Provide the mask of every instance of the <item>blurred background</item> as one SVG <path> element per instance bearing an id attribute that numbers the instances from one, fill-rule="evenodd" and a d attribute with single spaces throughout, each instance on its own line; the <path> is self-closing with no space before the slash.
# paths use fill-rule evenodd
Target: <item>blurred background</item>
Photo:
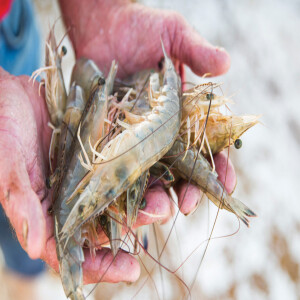
<path id="1" fill-rule="evenodd" d="M 234 195 L 257 213 L 258 217 L 251 220 L 250 228 L 240 225 L 233 215 L 225 211 L 219 212 L 211 240 L 205 253 L 206 244 L 217 215 L 217 208 L 206 200 L 201 204 L 196 212 L 189 216 L 179 216 L 160 263 L 173 271 L 180 267 L 177 273 L 188 287 L 195 282 L 190 290 L 193 299 L 300 299 L 300 216 L 300 198 L 296 191 L 300 184 L 300 150 L 300 105 L 299 101 L 300 61 L 300 38 L 299 34 L 300 22 L 300 2 L 296 0 L 282 1 L 278 0 L 268 1 L 251 0 L 237 1 L 232 0 L 188 1 L 145 0 L 140 2 L 152 7 L 175 10 L 182 14 L 193 27 L 211 43 L 225 48 L 231 54 L 231 67 L 227 75 L 207 80 L 199 78 L 187 69 L 187 80 L 198 84 L 209 81 L 223 82 L 222 90 L 225 95 L 232 96 L 235 103 L 229 107 L 234 114 L 255 114 L 262 115 L 261 122 L 242 136 L 243 146 L 240 150 L 230 148 L 230 157 L 236 168 L 238 182 Z M 187 295 L 187 289 L 172 274 L 161 268 L 148 257 L 142 256 L 148 270 L 155 269 L 151 280 L 145 270 L 137 284 L 99 284 L 88 299 L 181 299 Z M 59 40 L 65 33 L 57 4 L 53 1 L 34 0 L 41 32 L 45 40 L 50 28 L 57 19 L 57 39 Z M 49 271 L 34 282 L 41 299 L 65 299 L 58 276 Z M 160 250 L 172 225 L 172 220 L 168 225 L 154 226 Z M 70 44 L 66 38 L 64 42 L 69 51 L 64 61 L 65 79 L 69 78 L 74 59 Z M 150 234 L 150 253 L 157 257 L 155 238 Z"/>

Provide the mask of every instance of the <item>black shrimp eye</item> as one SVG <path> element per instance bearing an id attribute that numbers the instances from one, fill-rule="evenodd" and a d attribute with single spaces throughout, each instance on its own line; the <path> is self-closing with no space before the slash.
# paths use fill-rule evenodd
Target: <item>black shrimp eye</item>
<path id="1" fill-rule="evenodd" d="M 80 205 L 78 208 L 79 215 L 80 214 L 82 214 L 84 209 L 84 205 Z"/>
<path id="2" fill-rule="evenodd" d="M 146 206 L 146 200 L 147 199 L 143 198 L 139 206 L 139 209 L 143 210 Z"/>
<path id="3" fill-rule="evenodd" d="M 240 149 L 242 146 L 242 140 L 240 139 L 236 139 L 234 143 L 234 145 L 236 149 Z"/>
<path id="4" fill-rule="evenodd" d="M 98 80 L 98 85 L 100 86 L 105 84 L 105 79 L 102 77 L 101 76 Z"/>
<path id="5" fill-rule="evenodd" d="M 161 72 L 164 66 L 164 58 L 162 57 L 160 61 L 158 63 L 158 67 Z"/>
<path id="6" fill-rule="evenodd" d="M 62 46 L 61 51 L 62 49 L 62 54 L 65 55 L 67 54 L 67 48 L 64 46 Z"/>
<path id="7" fill-rule="evenodd" d="M 51 181 L 49 177 L 48 178 L 47 176 L 46 180 L 45 184 L 46 182 L 46 187 L 49 189 L 51 189 Z"/>
<path id="8" fill-rule="evenodd" d="M 210 93 L 206 94 L 206 99 L 209 100 L 213 100 L 214 98 L 214 94 L 213 93 Z"/>
<path id="9" fill-rule="evenodd" d="M 130 193 L 130 197 L 131 199 L 135 199 L 136 195 L 136 191 L 134 190 L 133 189 Z"/>
<path id="10" fill-rule="evenodd" d="M 101 215 L 100 218 L 100 223 L 102 227 L 106 225 L 107 221 L 107 219 L 105 215 Z"/>

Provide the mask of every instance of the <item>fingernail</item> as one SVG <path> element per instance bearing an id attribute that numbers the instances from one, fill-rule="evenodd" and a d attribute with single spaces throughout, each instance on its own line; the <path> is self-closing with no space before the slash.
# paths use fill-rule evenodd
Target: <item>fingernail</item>
<path id="1" fill-rule="evenodd" d="M 215 48 L 220 51 L 224 51 L 222 52 L 226 51 L 224 47 L 216 46 Z"/>
<path id="2" fill-rule="evenodd" d="M 188 216 L 194 213 L 197 209 L 199 205 L 200 201 L 199 199 L 196 203 L 195 207 L 187 213 L 183 215 Z"/>
<path id="3" fill-rule="evenodd" d="M 203 198 L 205 194 L 201 192 L 200 193 L 200 194 L 196 203 L 193 209 L 188 212 L 189 213 L 183 214 L 186 216 L 193 214 L 198 208 L 200 204 L 201 203 Z"/>
<path id="4" fill-rule="evenodd" d="M 22 232 L 24 242 L 24 246 L 26 250 L 27 249 L 27 245 L 28 231 L 28 223 L 26 219 L 24 221 L 23 219 Z"/>

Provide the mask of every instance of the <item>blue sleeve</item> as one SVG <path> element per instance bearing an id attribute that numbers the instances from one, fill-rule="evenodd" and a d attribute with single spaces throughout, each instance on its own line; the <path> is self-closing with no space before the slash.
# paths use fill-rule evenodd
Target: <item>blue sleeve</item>
<path id="1" fill-rule="evenodd" d="M 40 59 L 40 40 L 35 21 L 31 2 L 28 0 L 14 0 L 9 15 L 4 19 L 0 25 L 0 64 L 5 70 L 14 75 L 29 75 L 39 67 Z M 35 276 L 44 271 L 45 263 L 41 260 L 31 260 L 26 252 L 22 248 L 12 232 L 9 222 L 0 204 L 0 253 L 2 251 L 5 261 L 6 267 L 15 272 L 24 276 Z"/>
<path id="2" fill-rule="evenodd" d="M 10 12 L 4 19 L 0 25 L 0 66 L 13 75 L 31 75 L 33 71 L 40 67 L 40 39 L 35 20 L 32 4 L 30 0 L 14 0 Z"/>

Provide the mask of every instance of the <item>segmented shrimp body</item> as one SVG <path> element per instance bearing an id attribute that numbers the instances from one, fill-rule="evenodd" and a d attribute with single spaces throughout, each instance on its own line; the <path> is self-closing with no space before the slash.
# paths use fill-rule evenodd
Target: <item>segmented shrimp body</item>
<path id="1" fill-rule="evenodd" d="M 108 85 L 103 85 L 104 81 L 97 80 L 97 86 L 93 87 L 94 91 L 90 95 L 89 99 L 85 98 L 83 90 L 87 86 L 80 87 L 74 84 L 71 89 L 68 107 L 62 126 L 60 143 L 65 151 L 61 150 L 59 179 L 54 187 L 54 208 L 55 234 L 57 249 L 57 254 L 60 266 L 60 273 L 65 294 L 72 299 L 85 299 L 82 290 L 83 283 L 82 264 L 84 261 L 84 256 L 82 248 L 85 241 L 89 242 L 94 239 L 94 231 L 95 227 L 91 226 L 78 230 L 64 238 L 59 234 L 62 228 L 77 199 L 70 203 L 66 203 L 69 197 L 80 181 L 85 175 L 87 171 L 80 161 L 79 156 L 81 150 L 81 146 L 77 140 L 77 133 L 81 123 L 82 131 L 82 138 L 81 142 L 83 146 L 88 147 L 91 133 L 93 141 L 101 138 L 102 134 L 101 128 L 104 119 L 103 112 L 107 104 L 106 95 L 110 93 L 116 72 L 116 67 L 113 63 L 113 70 L 106 81 Z M 96 75 L 103 74 L 99 71 L 95 70 Z M 92 158 L 92 152 L 88 152 L 89 158 Z"/>
<path id="2" fill-rule="evenodd" d="M 75 185 L 78 181 L 77 174 L 73 174 L 73 176 L 64 177 L 66 169 L 68 158 L 72 149 L 72 145 L 81 116 L 85 106 L 82 89 L 78 86 L 73 85 L 71 88 L 68 100 L 67 110 L 62 125 L 60 140 L 59 157 L 59 165 L 56 171 L 58 174 L 58 178 L 54 186 L 54 191 L 53 195 L 54 199 L 54 219 L 56 246 L 60 269 L 61 279 L 66 295 L 72 299 L 85 299 L 82 292 L 83 277 L 82 272 L 81 265 L 84 260 L 83 252 L 81 245 L 83 241 L 79 230 L 75 235 L 69 237 L 67 244 L 61 243 L 59 232 L 71 208 L 67 206 L 64 200 L 64 196 L 68 189 L 68 185 L 71 187 Z"/>
<path id="3" fill-rule="evenodd" d="M 57 153 L 58 143 L 59 142 L 60 126 L 63 119 L 66 108 L 67 95 L 62 71 L 61 64 L 62 56 L 66 54 L 66 48 L 62 47 L 61 53 L 58 53 L 58 48 L 54 34 L 54 27 L 50 31 L 48 38 L 46 42 L 45 61 L 45 67 L 41 68 L 32 73 L 31 79 L 35 80 L 43 71 L 46 75 L 44 80 L 45 86 L 45 98 L 51 122 L 48 125 L 53 129 L 50 146 L 49 153 L 49 160 L 51 173 L 53 172 L 52 165 Z"/>
<path id="4" fill-rule="evenodd" d="M 224 208 L 233 213 L 243 221 L 248 227 L 249 221 L 247 217 L 256 216 L 254 212 L 241 202 L 235 198 L 231 197 L 226 191 L 222 183 L 218 180 L 218 176 L 212 169 L 209 163 L 201 153 L 197 153 L 198 151 L 194 149 L 190 149 L 186 150 L 186 146 L 182 141 L 176 140 L 174 144 L 163 160 L 169 164 L 177 170 L 181 177 L 187 180 L 191 179 L 191 182 L 199 187 L 215 205 L 221 208 Z"/>
<path id="5" fill-rule="evenodd" d="M 121 194 L 129 188 L 136 180 L 168 151 L 174 142 L 179 130 L 181 117 L 181 109 L 180 96 L 181 84 L 172 62 L 168 57 L 164 50 L 166 65 L 165 63 L 166 70 L 164 75 L 163 86 L 160 91 L 151 94 L 150 104 L 153 108 L 150 114 L 144 117 L 142 122 L 129 125 L 121 124 L 127 128 L 107 144 L 103 149 L 101 153 L 102 157 L 93 166 L 93 168 L 85 179 L 87 183 L 81 183 L 84 188 L 66 221 L 62 230 L 62 234 L 67 235 L 72 234 L 85 222 L 94 216 L 102 212 Z"/>

